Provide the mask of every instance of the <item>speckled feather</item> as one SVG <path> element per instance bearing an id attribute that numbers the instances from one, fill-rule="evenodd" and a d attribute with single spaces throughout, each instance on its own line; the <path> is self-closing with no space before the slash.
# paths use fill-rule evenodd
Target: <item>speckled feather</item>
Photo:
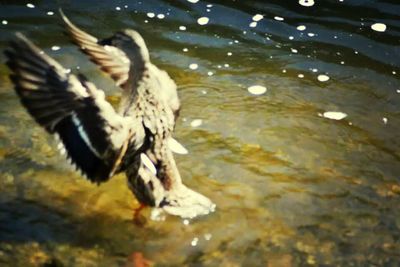
<path id="1" fill-rule="evenodd" d="M 117 172 L 126 171 L 129 187 L 141 203 L 160 208 L 169 213 L 187 218 L 207 214 L 215 209 L 215 205 L 207 198 L 184 186 L 171 150 L 169 146 L 180 106 L 175 84 L 165 71 L 159 69 L 151 63 L 148 50 L 142 37 L 136 31 L 128 29 L 118 32 L 111 37 L 101 41 L 79 29 L 61 14 L 72 39 L 85 53 L 123 89 L 123 94 L 118 112 L 105 100 L 104 92 L 91 83 L 81 74 L 77 76 L 71 74 L 59 64 L 40 50 L 21 34 L 17 34 L 17 38 L 6 52 L 9 66 L 13 73 L 11 77 L 22 103 L 41 126 L 45 127 L 50 133 L 58 135 L 64 149 L 74 165 L 90 180 L 98 183 L 106 181 Z"/>

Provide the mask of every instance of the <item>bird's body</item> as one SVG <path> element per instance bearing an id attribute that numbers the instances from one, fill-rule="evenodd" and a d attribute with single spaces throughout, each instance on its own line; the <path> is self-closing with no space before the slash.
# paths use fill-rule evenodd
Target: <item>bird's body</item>
<path id="1" fill-rule="evenodd" d="M 105 99 L 104 93 L 82 75 L 73 75 L 34 45 L 21 34 L 17 34 L 17 39 L 5 53 L 8 58 L 8 64 L 13 73 L 10 77 L 23 104 L 36 121 L 50 133 L 58 136 L 70 159 L 76 166 L 90 181 L 98 183 L 105 182 L 116 173 L 126 172 L 129 186 L 140 203 L 162 209 L 171 214 L 187 218 L 207 214 L 214 210 L 215 206 L 209 199 L 183 185 L 170 145 L 180 104 L 175 83 L 166 72 L 159 69 L 151 63 L 148 50 L 142 37 L 135 31 L 130 29 L 118 32 L 111 37 L 100 41 L 76 27 L 61 13 L 71 37 L 84 53 L 115 81 L 123 90 L 120 106 L 117 112 Z"/>

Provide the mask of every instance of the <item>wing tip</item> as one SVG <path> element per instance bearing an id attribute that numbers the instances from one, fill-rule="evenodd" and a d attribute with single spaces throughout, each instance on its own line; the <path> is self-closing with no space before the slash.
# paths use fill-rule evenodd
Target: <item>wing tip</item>
<path id="1" fill-rule="evenodd" d="M 65 14 L 62 9 L 63 8 L 59 8 L 58 10 L 61 17 L 65 24 L 70 27 L 72 24 L 71 22 Z"/>

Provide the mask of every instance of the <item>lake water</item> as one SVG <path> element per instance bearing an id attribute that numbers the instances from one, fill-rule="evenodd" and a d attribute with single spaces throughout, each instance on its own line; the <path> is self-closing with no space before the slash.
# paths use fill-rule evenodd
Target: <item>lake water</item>
<path id="1" fill-rule="evenodd" d="M 142 258 L 157 266 L 400 266 L 400 2 L 393 0 L 379 1 L 375 0 L 241 1 L 175 1 L 171 0 L 41 1 L 2 0 L 0 4 L 0 50 L 3 51 L 14 32 L 21 31 L 66 67 L 82 72 L 107 92 L 110 101 L 118 103 L 121 92 L 65 37 L 57 10 L 60 6 L 74 23 L 94 35 L 103 38 L 120 29 L 133 28 L 139 31 L 147 42 L 154 63 L 168 72 L 178 85 L 183 106 L 175 133 L 176 138 L 188 148 L 190 154 L 176 157 L 178 166 L 186 184 L 212 199 L 218 205 L 215 213 L 190 221 L 169 216 L 162 222 L 150 220 L 150 210 L 144 210 L 141 224 L 132 223 L 133 210 L 138 204 L 128 189 L 123 174 L 100 186 L 91 184 L 71 170 L 57 150 L 55 141 L 33 122 L 19 102 L 10 84 L 4 56 L 0 58 L 0 266 L 94 266 L 135 266 Z M 266 92 L 260 95 L 251 94 L 247 89 L 255 85 L 266 87 Z M 210 19 L 205 26 L 196 21 L 203 16 Z"/>

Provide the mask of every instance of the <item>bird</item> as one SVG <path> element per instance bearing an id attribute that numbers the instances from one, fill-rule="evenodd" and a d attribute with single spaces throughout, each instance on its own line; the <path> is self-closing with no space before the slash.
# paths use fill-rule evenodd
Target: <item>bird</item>
<path id="1" fill-rule="evenodd" d="M 170 77 L 166 71 L 160 69 L 151 62 L 148 49 L 142 36 L 133 29 L 123 29 L 104 39 L 98 39 L 75 26 L 60 9 L 60 14 L 64 23 L 66 31 L 76 45 L 104 72 L 111 77 L 122 92 L 121 100 L 117 110 L 106 100 L 104 91 L 91 82 L 81 73 L 74 73 L 53 59 L 21 33 L 17 32 L 5 52 L 8 67 L 11 71 L 10 78 L 21 103 L 37 123 L 59 140 L 61 149 L 66 152 L 67 157 L 80 173 L 90 181 L 96 184 L 104 183 L 119 173 L 126 173 L 128 187 L 141 205 L 152 207 L 156 210 L 185 218 L 193 218 L 215 212 L 216 205 L 207 197 L 187 187 L 183 183 L 173 155 L 173 151 L 188 152 L 173 137 L 173 133 L 180 108 L 180 103 L 175 82 Z"/>

